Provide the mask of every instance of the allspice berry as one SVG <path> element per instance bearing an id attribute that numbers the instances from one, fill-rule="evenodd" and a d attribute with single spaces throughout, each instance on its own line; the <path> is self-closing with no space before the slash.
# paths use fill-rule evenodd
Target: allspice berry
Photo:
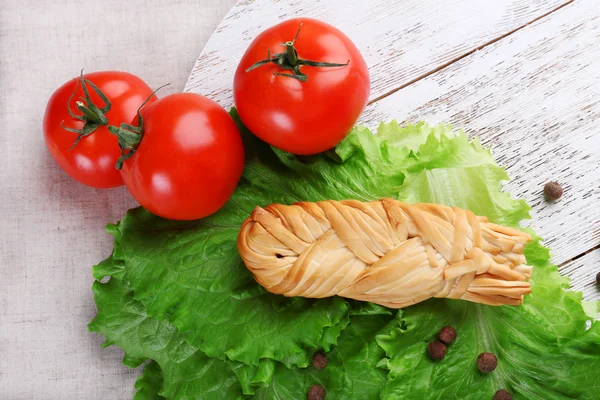
<path id="1" fill-rule="evenodd" d="M 445 357 L 446 353 L 446 346 L 442 343 L 438 341 L 433 341 L 428 344 L 427 349 L 428 354 L 431 359 L 436 360 L 440 360 Z"/>
<path id="2" fill-rule="evenodd" d="M 497 366 L 497 359 L 495 355 L 491 353 L 485 352 L 479 355 L 477 359 L 477 367 L 481 372 L 488 373 L 493 371 Z"/>
<path id="3" fill-rule="evenodd" d="M 509 392 L 503 389 L 499 389 L 494 395 L 493 400 L 512 400 L 512 398 Z"/>
<path id="4" fill-rule="evenodd" d="M 317 369 L 322 369 L 326 367 L 328 363 L 328 357 L 324 352 L 320 351 L 318 351 L 313 355 L 312 362 L 313 366 Z"/>
<path id="5" fill-rule="evenodd" d="M 552 181 L 545 184 L 544 189 L 544 194 L 546 198 L 546 199 L 554 201 L 557 200 L 562 197 L 563 193 L 563 189 L 561 185 L 557 182 L 556 181 Z"/>
<path id="6" fill-rule="evenodd" d="M 457 334 L 455 330 L 455 329 L 450 326 L 444 326 L 446 327 L 442 328 L 438 335 L 438 339 L 443 343 L 447 345 L 451 344 L 456 338 Z"/>
<path id="7" fill-rule="evenodd" d="M 326 395 L 325 389 L 321 386 L 317 385 L 314 385 L 309 389 L 308 394 L 308 400 L 324 400 Z"/>

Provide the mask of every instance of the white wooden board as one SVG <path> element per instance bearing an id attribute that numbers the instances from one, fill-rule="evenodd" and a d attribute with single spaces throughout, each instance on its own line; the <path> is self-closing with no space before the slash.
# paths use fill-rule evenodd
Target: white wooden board
<path id="1" fill-rule="evenodd" d="M 574 260 L 567 263 L 559 269 L 562 275 L 568 275 L 571 279 L 571 287 L 576 290 L 582 291 L 584 299 L 591 301 L 594 300 L 600 300 L 600 285 L 596 280 L 596 276 L 600 271 L 600 249 L 596 249 Z M 591 266 L 595 266 L 595 268 L 591 268 Z"/>
<path id="2" fill-rule="evenodd" d="M 493 153 L 500 164 L 507 167 L 512 180 L 506 187 L 514 196 L 525 198 L 532 207 L 533 226 L 552 250 L 554 263 L 560 264 L 600 244 L 600 45 L 600 2 L 593 0 L 581 0 L 565 7 L 504 39 L 369 106 L 362 117 L 362 122 L 373 126 L 384 120 L 395 118 L 411 121 L 446 122 L 465 129 L 471 136 L 479 136 L 485 144 L 493 145 Z M 542 194 L 543 184 L 549 180 L 557 180 L 565 185 L 565 195 L 556 203 L 545 203 Z"/>
<path id="3" fill-rule="evenodd" d="M 564 265 L 561 271 L 574 277 L 571 287 L 584 291 L 587 298 L 599 297 L 596 285 L 590 285 L 600 267 L 597 250 L 581 256 L 600 244 L 600 131 L 600 29 L 600 2 L 593 0 L 565 1 L 530 1 L 504 0 L 492 2 L 469 0 L 438 2 L 411 0 L 391 2 L 385 1 L 336 0 L 332 1 L 256 0 L 238 2 L 223 21 L 198 59 L 186 86 L 186 90 L 210 96 L 226 108 L 232 106 L 231 87 L 237 62 L 250 41 L 262 30 L 282 20 L 298 16 L 310 16 L 325 20 L 342 29 L 355 41 L 369 64 L 372 82 L 371 103 L 359 121 L 373 127 L 385 120 L 442 122 L 451 123 L 492 146 L 495 157 L 507 168 L 513 180 L 505 187 L 515 196 L 525 198 L 532 207 L 533 226 L 553 252 L 553 262 Z M 554 205 L 543 201 L 542 184 L 551 179 L 560 181 L 566 188 L 564 197 Z"/>
<path id="4" fill-rule="evenodd" d="M 232 91 L 233 76 L 239 60 L 252 40 L 263 30 L 284 20 L 300 16 L 317 18 L 331 23 L 350 36 L 361 51 L 369 67 L 371 76 L 371 99 L 375 99 L 394 89 L 415 79 L 462 55 L 487 43 L 569 2 L 571 0 L 496 0 L 492 1 L 470 0 L 401 0 L 242 0 L 237 3 L 220 24 L 195 64 L 185 89 L 208 96 L 226 108 L 232 106 Z"/>

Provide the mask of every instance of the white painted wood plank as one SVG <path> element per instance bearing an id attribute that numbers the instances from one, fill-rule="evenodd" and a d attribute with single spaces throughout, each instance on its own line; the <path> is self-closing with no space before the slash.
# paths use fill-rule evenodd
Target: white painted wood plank
<path id="1" fill-rule="evenodd" d="M 532 207 L 533 226 L 552 250 L 554 263 L 560 264 L 600 244 L 600 2 L 593 0 L 581 0 L 567 6 L 531 25 L 368 107 L 361 120 L 374 128 L 380 121 L 395 118 L 409 121 L 448 122 L 457 127 L 463 127 L 472 136 L 479 135 L 485 144 L 493 145 L 493 155 L 506 167 L 513 180 L 505 186 L 513 195 L 525 198 Z M 542 194 L 543 184 L 549 180 L 557 180 L 565 186 L 565 195 L 556 203 L 545 203 Z M 584 273 L 596 266 L 586 265 Z"/>
<path id="2" fill-rule="evenodd" d="M 600 300 L 600 285 L 596 281 L 596 274 L 600 273 L 600 249 L 597 249 L 581 257 L 566 264 L 560 268 L 560 274 L 567 275 L 571 278 L 571 289 L 583 292 L 583 298 L 590 301 L 595 300 Z"/>
<path id="3" fill-rule="evenodd" d="M 405 0 L 401 1 L 379 0 L 302 0 L 244 0 L 238 2 L 221 23 L 207 44 L 192 71 L 185 90 L 203 94 L 217 101 L 226 108 L 232 106 L 232 90 L 233 76 L 240 58 L 251 41 L 263 30 L 283 20 L 301 16 L 317 18 L 329 22 L 348 34 L 362 52 L 370 69 L 372 83 L 370 99 L 374 99 L 387 92 L 409 82 L 441 65 L 525 24 L 565 3 L 570 0 L 496 0 L 492 1 L 470 0 L 441 1 L 437 0 Z"/>

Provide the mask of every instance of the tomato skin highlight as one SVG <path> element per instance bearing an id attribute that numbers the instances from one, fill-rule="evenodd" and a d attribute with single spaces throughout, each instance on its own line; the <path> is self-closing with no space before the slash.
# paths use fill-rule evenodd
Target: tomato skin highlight
<path id="1" fill-rule="evenodd" d="M 53 157 L 65 172 L 80 183 L 97 188 L 109 188 L 123 185 L 120 172 L 115 168 L 115 164 L 120 155 L 120 151 L 116 136 L 112 135 L 104 125 L 100 126 L 90 135 L 81 139 L 75 147 L 71 148 L 78 135 L 62 128 L 61 123 L 70 128 L 79 129 L 84 126 L 84 122 L 75 119 L 68 114 L 67 105 L 70 104 L 71 110 L 77 115 L 81 115 L 75 104 L 84 94 L 78 78 L 68 81 L 56 90 L 47 103 L 43 124 L 44 137 L 48 149 Z M 118 125 L 123 122 L 129 122 L 134 118 L 140 105 L 152 94 L 153 90 L 139 77 L 125 72 L 113 71 L 104 71 L 84 74 L 84 78 L 98 86 L 111 102 L 112 107 L 105 115 L 108 119 L 110 125 Z M 93 103 L 99 107 L 105 105 L 88 84 L 88 91 Z M 77 86 L 77 91 L 69 104 L 69 99 Z M 150 102 L 156 101 L 157 97 L 153 95 Z"/>
<path id="2" fill-rule="evenodd" d="M 282 22 L 264 31 L 252 42 L 238 65 L 234 80 L 234 101 L 241 120 L 258 137 L 276 147 L 295 154 L 304 155 L 316 154 L 334 147 L 349 133 L 368 101 L 370 85 L 368 68 L 361 54 L 349 38 L 335 27 L 320 21 L 308 18 L 298 18 Z M 295 44 L 299 58 L 306 60 L 335 63 L 350 63 L 342 67 L 322 67 L 302 66 L 301 71 L 308 76 L 305 83 L 294 78 L 273 75 L 277 73 L 289 73 L 273 63 L 265 64 L 249 72 L 245 71 L 255 63 L 267 58 L 268 49 L 273 54 L 282 52 L 285 48 L 282 44 L 293 39 L 302 23 L 301 30 Z"/>
<path id="3" fill-rule="evenodd" d="M 134 155 L 124 162 L 121 173 L 125 184 L 135 199 L 149 211 L 164 218 L 179 220 L 193 220 L 205 217 L 215 212 L 225 204 L 233 192 L 241 176 L 244 166 L 244 150 L 242 140 L 237 126 L 229 114 L 217 103 L 205 97 L 191 93 L 177 93 L 165 97 L 143 108 L 141 112 L 143 119 L 143 135 Z M 131 125 L 138 125 L 135 119 Z"/>

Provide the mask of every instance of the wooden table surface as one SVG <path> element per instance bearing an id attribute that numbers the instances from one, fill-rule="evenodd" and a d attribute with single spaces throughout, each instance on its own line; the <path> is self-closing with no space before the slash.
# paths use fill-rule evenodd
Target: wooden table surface
<path id="1" fill-rule="evenodd" d="M 600 270 L 600 1 L 530 0 L 455 0 L 442 2 L 435 0 L 370 1 L 358 0 L 299 1 L 295 0 L 240 0 L 230 11 L 212 36 L 195 64 L 185 89 L 211 97 L 226 108 L 233 106 L 232 93 L 233 75 L 240 57 L 254 37 L 263 30 L 285 19 L 300 16 L 313 17 L 329 22 L 348 34 L 360 49 L 371 69 L 371 100 L 359 122 L 373 128 L 383 120 L 444 122 L 463 129 L 472 137 L 479 136 L 484 145 L 491 145 L 494 156 L 507 170 L 512 179 L 504 188 L 514 196 L 525 198 L 532 208 L 532 226 L 551 249 L 554 261 L 572 280 L 572 288 L 582 291 L 586 300 L 600 299 L 600 290 L 594 278 Z M 565 189 L 564 197 L 555 203 L 545 202 L 541 193 L 548 180 L 558 180 Z"/>

